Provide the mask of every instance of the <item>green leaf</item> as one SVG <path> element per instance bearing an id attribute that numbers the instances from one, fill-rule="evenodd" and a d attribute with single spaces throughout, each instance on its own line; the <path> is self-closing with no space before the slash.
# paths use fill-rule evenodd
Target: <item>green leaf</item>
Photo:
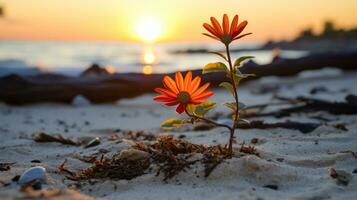
<path id="1" fill-rule="evenodd" d="M 244 80 L 244 77 L 239 74 L 234 74 L 233 76 L 235 84 L 238 85 L 243 78 Z"/>
<path id="2" fill-rule="evenodd" d="M 204 66 L 203 71 L 202 73 L 204 74 L 208 73 L 217 72 L 227 72 L 225 73 L 229 72 L 227 67 L 224 63 L 218 62 L 214 62 L 216 63 L 210 63 Z"/>
<path id="3" fill-rule="evenodd" d="M 236 103 L 234 102 L 225 102 L 223 105 L 233 110 L 234 111 L 236 111 Z M 247 106 L 243 103 L 239 102 L 238 105 L 238 106 L 240 110 L 245 108 Z"/>
<path id="4" fill-rule="evenodd" d="M 219 52 L 208 52 L 214 54 L 215 54 L 219 56 L 225 60 L 228 61 L 228 60 L 224 54 Z"/>
<path id="5" fill-rule="evenodd" d="M 243 61 L 244 61 L 248 59 L 255 58 L 252 56 L 244 56 L 242 57 L 241 57 L 235 60 L 234 65 L 234 67 L 239 67 Z"/>
<path id="6" fill-rule="evenodd" d="M 237 73 L 233 75 L 234 81 L 236 85 L 238 85 L 242 79 L 250 77 L 255 76 L 254 74 L 237 74 Z"/>
<path id="7" fill-rule="evenodd" d="M 161 127 L 166 128 L 176 128 L 182 126 L 186 121 L 187 120 L 176 118 L 172 118 L 170 119 L 169 119 L 165 121 L 161 124 Z"/>
<path id="8" fill-rule="evenodd" d="M 189 113 L 194 114 L 195 108 L 196 110 L 196 105 L 192 104 L 188 104 L 186 108 L 186 109 Z"/>
<path id="9" fill-rule="evenodd" d="M 235 118 L 235 113 L 231 115 L 231 119 L 234 121 L 236 121 Z"/>
<path id="10" fill-rule="evenodd" d="M 233 96 L 235 95 L 234 88 L 232 84 L 228 82 L 223 82 L 218 85 L 227 89 L 227 90 L 231 92 Z"/>
<path id="11" fill-rule="evenodd" d="M 233 102 L 227 102 L 223 103 L 223 105 L 233 110 L 234 111 L 236 111 L 236 104 Z"/>
<path id="12" fill-rule="evenodd" d="M 216 104 L 216 102 L 212 101 L 208 101 L 204 102 L 200 104 L 196 105 L 196 107 L 194 113 L 194 114 L 199 116 L 202 117 L 208 112 L 214 108 Z"/>

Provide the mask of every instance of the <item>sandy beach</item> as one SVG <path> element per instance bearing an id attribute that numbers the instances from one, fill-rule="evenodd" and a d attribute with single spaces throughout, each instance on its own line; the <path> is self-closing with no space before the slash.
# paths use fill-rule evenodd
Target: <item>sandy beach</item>
<path id="1" fill-rule="evenodd" d="M 22 0 L 0 1 L 0 200 L 193 200 L 357 200 L 357 1 L 345 0 L 307 0 L 213 1 L 202 0 L 138 1 L 112 0 L 100 1 Z"/>
<path id="2" fill-rule="evenodd" d="M 152 101 L 154 94 L 147 94 L 134 99 L 123 100 L 115 104 L 93 105 L 76 105 L 44 104 L 21 106 L 0 105 L 0 132 L 2 140 L 0 144 L 0 163 L 11 163 L 10 167 L 0 171 L 0 199 L 37 198 L 45 191 L 55 193 L 47 197 L 54 199 L 83 199 L 87 198 L 112 199 L 139 199 L 147 200 L 162 199 L 278 199 L 357 199 L 357 175 L 357 131 L 357 115 L 335 115 L 324 112 L 295 114 L 291 116 L 280 118 L 270 116 L 257 118 L 271 123 L 289 120 L 297 122 L 309 122 L 319 124 L 317 128 L 308 133 L 284 128 L 258 129 L 239 129 L 236 134 L 235 157 L 225 160 L 214 169 L 208 177 L 204 177 L 204 166 L 200 163 L 196 163 L 165 182 L 162 174 L 156 176 L 155 167 L 149 168 L 144 174 L 130 180 L 105 178 L 74 181 L 69 179 L 57 168 L 66 160 L 66 168 L 74 171 L 87 168 L 90 164 L 79 158 L 94 156 L 99 159 L 101 155 L 108 157 L 131 148 L 132 141 L 127 134 L 139 133 L 146 135 L 169 135 L 186 140 L 192 143 L 214 145 L 227 143 L 228 133 L 224 128 L 215 128 L 207 130 L 196 130 L 189 126 L 169 131 L 160 129 L 160 124 L 166 119 L 177 116 L 171 109 Z M 239 90 L 242 99 L 248 106 L 272 102 L 272 95 L 278 95 L 291 98 L 299 96 L 313 97 L 330 101 L 344 101 L 346 94 L 357 94 L 356 81 L 357 73 L 353 72 L 345 73 L 331 68 L 312 72 L 304 72 L 298 76 L 290 78 L 268 77 L 243 85 Z M 39 192 L 19 192 L 21 186 L 12 179 L 34 165 L 46 168 L 47 183 L 42 185 L 43 190 Z M 59 134 L 63 137 L 75 141 L 81 141 L 84 145 L 67 145 L 54 142 L 43 143 L 35 142 L 32 135 L 40 132 L 52 135 Z M 242 141 L 254 145 L 259 155 L 243 153 L 238 151 Z M 215 90 L 215 96 L 211 99 L 223 102 L 227 97 L 227 91 Z M 91 147 L 85 148 L 86 142 L 98 136 L 100 143 Z M 228 114 L 228 110 L 222 106 L 218 106 L 213 113 L 220 115 Z M 274 92 L 264 93 L 262 88 L 274 88 Z M 316 92 L 310 93 L 313 88 L 321 88 Z M 280 106 L 271 106 L 272 111 Z M 148 142 L 141 138 L 139 142 Z M 337 179 L 333 172 L 338 174 Z"/>

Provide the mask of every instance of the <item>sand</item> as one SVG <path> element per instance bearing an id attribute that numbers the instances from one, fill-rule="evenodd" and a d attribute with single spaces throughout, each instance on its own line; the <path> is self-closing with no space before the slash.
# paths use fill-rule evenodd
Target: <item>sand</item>
<path id="1" fill-rule="evenodd" d="M 73 181 L 66 179 L 64 175 L 59 173 L 57 167 L 67 159 L 67 167 L 74 170 L 84 168 L 87 164 L 77 159 L 78 156 L 91 155 L 102 149 L 106 149 L 109 155 L 130 147 L 127 142 L 116 143 L 108 139 L 113 131 L 142 130 L 156 134 L 171 134 L 176 136 L 185 135 L 185 139 L 195 143 L 210 144 L 227 143 L 228 133 L 224 128 L 217 128 L 206 131 L 194 131 L 188 127 L 173 131 L 162 131 L 159 126 L 163 120 L 176 116 L 173 109 L 162 106 L 152 100 L 153 95 L 149 94 L 133 99 L 123 100 L 116 104 L 100 105 L 72 105 L 42 104 L 15 107 L 3 104 L 0 105 L 0 163 L 15 162 L 9 171 L 0 171 L 0 199 L 10 199 L 27 196 L 19 191 L 20 185 L 10 180 L 32 166 L 42 166 L 46 168 L 48 180 L 43 186 L 44 190 L 61 190 L 52 198 L 63 199 L 82 199 L 86 197 L 109 199 L 171 199 L 175 200 L 182 199 L 337 199 L 357 199 L 357 174 L 352 172 L 357 169 L 357 160 L 347 149 L 357 153 L 357 115 L 333 115 L 322 112 L 318 114 L 330 120 L 312 132 L 304 134 L 298 131 L 280 128 L 263 130 L 259 129 L 239 130 L 236 134 L 238 143 L 244 141 L 248 143 L 254 138 L 259 138 L 256 147 L 261 156 L 245 155 L 227 160 L 216 168 L 208 178 L 204 178 L 202 165 L 196 164 L 189 170 L 180 174 L 167 182 L 162 181 L 163 177 L 151 172 L 131 180 L 98 180 L 84 181 L 80 187 L 76 187 Z M 273 93 L 259 94 L 254 93 L 260 88 L 280 86 L 274 92 L 283 96 L 294 97 L 300 95 L 311 96 L 310 89 L 319 86 L 327 87 L 327 91 L 315 94 L 313 97 L 329 100 L 343 100 L 346 94 L 357 94 L 357 73 L 343 73 L 337 70 L 329 69 L 315 72 L 306 72 L 299 76 L 291 78 L 268 77 L 242 86 L 239 90 L 242 101 L 249 105 L 270 102 Z M 43 132 L 50 134 L 57 134 L 76 140 L 86 138 L 101 137 L 101 145 L 89 148 L 52 143 L 37 143 L 32 140 L 32 133 Z M 321 122 L 317 119 L 313 119 L 304 114 L 300 114 L 280 119 L 269 117 L 260 118 L 268 122 L 284 121 L 288 119 L 303 122 Z M 349 181 L 347 185 L 340 184 L 328 174 L 330 167 L 344 172 Z M 229 98 L 225 90 L 216 90 L 214 100 L 221 101 Z M 348 131 L 337 129 L 332 126 L 339 123 L 344 123 Z M 228 112 L 228 110 L 220 106 L 214 112 Z M 41 163 L 33 163 L 37 159 Z"/>

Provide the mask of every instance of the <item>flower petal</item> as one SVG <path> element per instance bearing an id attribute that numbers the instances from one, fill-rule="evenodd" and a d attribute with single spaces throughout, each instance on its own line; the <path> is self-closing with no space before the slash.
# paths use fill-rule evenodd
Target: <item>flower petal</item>
<path id="1" fill-rule="evenodd" d="M 217 37 L 219 36 L 216 32 L 214 28 L 210 25 L 206 23 L 204 23 L 203 26 L 206 30 L 212 34 Z"/>
<path id="2" fill-rule="evenodd" d="M 207 91 L 203 93 L 193 98 L 192 97 L 192 101 L 204 100 L 205 99 L 213 95 L 214 93 L 211 91 Z"/>
<path id="3" fill-rule="evenodd" d="M 220 39 L 214 36 L 210 35 L 206 33 L 201 33 L 204 35 L 216 40 L 220 41 Z"/>
<path id="4" fill-rule="evenodd" d="M 172 92 L 172 91 L 161 88 L 155 88 L 154 90 L 158 93 L 159 93 L 166 96 L 176 98 L 177 96 L 178 95 Z"/>
<path id="5" fill-rule="evenodd" d="M 232 36 L 233 38 L 240 34 L 244 29 L 247 25 L 249 23 L 246 21 L 244 21 L 240 23 L 236 29 L 233 35 Z"/>
<path id="6" fill-rule="evenodd" d="M 204 99 L 191 99 L 190 103 L 193 104 L 199 104 L 204 102 Z"/>
<path id="7" fill-rule="evenodd" d="M 175 98 L 164 96 L 158 96 L 153 99 L 154 101 L 163 102 L 172 102 L 176 100 Z"/>
<path id="8" fill-rule="evenodd" d="M 242 35 L 241 35 L 234 38 L 233 40 L 235 40 L 239 39 L 248 35 L 251 35 L 253 33 L 247 33 Z"/>
<path id="9" fill-rule="evenodd" d="M 176 82 L 177 87 L 179 91 L 182 91 L 184 88 L 183 77 L 181 73 L 182 72 L 176 72 L 175 76 Z"/>
<path id="10" fill-rule="evenodd" d="M 184 112 L 186 108 L 187 105 L 185 104 L 181 104 L 177 107 L 176 112 L 180 114 Z"/>
<path id="11" fill-rule="evenodd" d="M 223 33 L 222 29 L 219 23 L 216 19 L 217 18 L 211 17 L 210 20 L 211 18 L 211 22 L 215 30 L 215 32 L 219 35 L 216 37 L 220 37 L 224 34 Z"/>
<path id="12" fill-rule="evenodd" d="M 179 94 L 179 89 L 178 91 L 176 84 L 174 80 L 168 76 L 165 76 L 163 80 L 163 83 L 168 89 L 177 94 L 178 92 Z"/>
<path id="13" fill-rule="evenodd" d="M 188 92 L 192 95 L 197 89 L 201 81 L 201 78 L 198 76 L 194 78 L 189 87 L 187 92 Z"/>
<path id="14" fill-rule="evenodd" d="M 224 14 L 222 22 L 223 30 L 223 32 L 226 36 L 229 32 L 229 19 L 227 15 L 228 14 Z"/>
<path id="15" fill-rule="evenodd" d="M 233 35 L 236 30 L 236 29 L 238 25 L 238 17 L 239 19 L 238 15 L 234 15 L 236 16 L 233 18 L 232 24 L 231 22 L 230 33 L 228 34 Z"/>
<path id="16" fill-rule="evenodd" d="M 198 89 L 194 92 L 193 93 L 191 96 L 191 98 L 194 98 L 199 95 L 203 92 L 205 91 L 203 90 L 205 90 L 209 87 L 210 83 L 207 83 L 205 84 Z"/>
<path id="17" fill-rule="evenodd" d="M 187 73 L 184 79 L 184 86 L 183 90 L 186 91 L 188 91 L 190 85 L 192 80 L 192 72 L 191 71 L 187 72 Z"/>
<path id="18" fill-rule="evenodd" d="M 175 106 L 180 103 L 176 101 L 173 102 L 171 102 L 164 104 L 167 106 Z"/>

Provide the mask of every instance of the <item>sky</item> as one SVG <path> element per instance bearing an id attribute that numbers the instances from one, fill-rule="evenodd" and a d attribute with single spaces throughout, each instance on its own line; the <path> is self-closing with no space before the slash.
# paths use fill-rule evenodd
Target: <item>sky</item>
<path id="1" fill-rule="evenodd" d="M 158 42 L 169 42 L 186 41 L 193 42 L 211 41 L 201 34 L 203 30 L 202 23 L 209 21 L 210 16 L 214 16 L 221 20 L 223 14 L 227 13 L 232 18 L 233 14 L 238 14 L 242 20 L 248 20 L 247 32 L 254 32 L 252 36 L 246 37 L 245 41 L 265 41 L 271 39 L 290 39 L 295 37 L 302 28 L 313 27 L 315 31 L 320 31 L 324 20 L 333 20 L 339 28 L 349 28 L 357 26 L 357 0 L 101 0 L 0 0 L 0 4 L 4 9 L 4 16 L 0 18 L 0 39 L 43 40 L 83 40 L 106 41 L 140 41 L 146 39 L 141 36 L 152 34 L 154 28 L 158 37 L 154 39 Z M 154 26 L 150 26 L 150 22 L 145 22 L 146 19 L 152 19 Z M 138 29 L 143 32 L 138 34 Z"/>

